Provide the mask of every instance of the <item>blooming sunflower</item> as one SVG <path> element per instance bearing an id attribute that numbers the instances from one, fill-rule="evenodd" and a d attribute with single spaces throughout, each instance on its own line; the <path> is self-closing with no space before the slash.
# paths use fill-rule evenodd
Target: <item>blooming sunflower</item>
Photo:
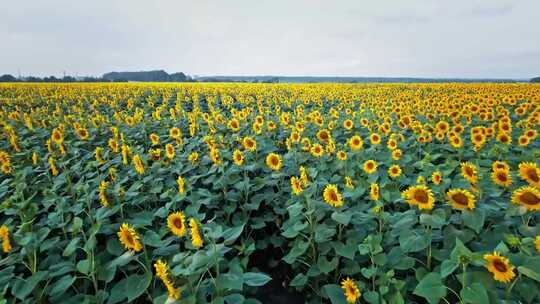
<path id="1" fill-rule="evenodd" d="M 137 252 L 141 251 L 143 247 L 140 241 L 140 237 L 134 228 L 130 227 L 128 223 L 123 223 L 120 228 L 120 229 L 117 234 L 119 238 L 120 241 L 125 248 L 130 251 Z"/>
<path id="2" fill-rule="evenodd" d="M 343 127 L 347 130 L 351 130 L 354 126 L 354 124 L 352 120 L 348 119 L 346 119 L 343 123 Z"/>
<path id="3" fill-rule="evenodd" d="M 345 151 L 341 150 L 340 149 L 337 153 L 337 156 L 338 160 L 343 161 L 347 160 L 347 153 Z"/>
<path id="4" fill-rule="evenodd" d="M 357 302 L 361 295 L 359 288 L 355 282 L 350 278 L 345 278 L 341 283 L 341 287 L 343 290 L 347 303 L 353 304 Z"/>
<path id="5" fill-rule="evenodd" d="M 523 162 L 519 164 L 519 174 L 521 178 L 529 183 L 529 185 L 534 186 L 532 187 L 540 188 L 540 169 L 535 163 L 529 162 Z"/>
<path id="6" fill-rule="evenodd" d="M 271 170 L 278 171 L 280 170 L 282 166 L 282 162 L 281 158 L 278 154 L 274 153 L 270 153 L 266 158 L 266 164 Z"/>
<path id="7" fill-rule="evenodd" d="M 376 172 L 378 165 L 376 161 L 372 160 L 367 160 L 363 165 L 363 169 L 366 173 L 371 174 L 375 172 Z"/>
<path id="8" fill-rule="evenodd" d="M 429 210 L 433 209 L 435 200 L 432 192 L 427 186 L 423 185 L 418 185 L 414 186 L 410 186 L 407 190 L 403 191 L 402 195 L 410 205 L 417 205 L 419 209 L 423 210 L 424 209 Z"/>
<path id="9" fill-rule="evenodd" d="M 540 210 L 540 190 L 530 186 L 523 186 L 513 192 L 511 199 L 512 203 L 520 205 L 524 207 L 528 210 Z"/>
<path id="10" fill-rule="evenodd" d="M 396 164 L 395 164 L 391 166 L 390 166 L 388 170 L 388 175 L 393 179 L 394 179 L 400 176 L 402 172 L 402 170 L 400 166 Z"/>
<path id="11" fill-rule="evenodd" d="M 240 166 L 242 165 L 244 161 L 244 157 L 242 152 L 240 150 L 236 149 L 233 153 L 233 159 L 234 163 L 238 166 Z"/>
<path id="12" fill-rule="evenodd" d="M 477 180 L 478 182 L 478 177 L 477 173 L 478 171 L 475 165 L 469 162 L 462 162 L 461 165 L 461 173 L 464 178 L 472 184 L 476 184 Z"/>
<path id="13" fill-rule="evenodd" d="M 447 193 L 447 197 L 449 201 L 453 208 L 460 210 L 466 210 L 464 209 L 474 210 L 476 201 L 474 195 L 466 189 L 450 189 Z"/>
<path id="14" fill-rule="evenodd" d="M 432 173 L 431 178 L 432 182 L 436 185 L 439 185 L 442 181 L 442 173 L 440 171 L 436 171 Z"/>
<path id="15" fill-rule="evenodd" d="M 512 177 L 511 173 L 507 170 L 503 169 L 497 169 L 492 172 L 491 177 L 492 181 L 496 184 L 502 187 L 509 187 L 512 183 Z"/>
<path id="16" fill-rule="evenodd" d="M 351 137 L 349 141 L 349 146 L 353 151 L 360 150 L 363 146 L 363 142 L 362 138 L 358 135 L 355 135 Z"/>
<path id="17" fill-rule="evenodd" d="M 339 191 L 336 185 L 332 184 L 327 184 L 323 192 L 323 197 L 325 202 L 331 206 L 336 207 L 340 207 L 343 205 L 343 201 L 342 196 L 339 192 Z"/>
<path id="18" fill-rule="evenodd" d="M 294 176 L 290 178 L 291 187 L 292 191 L 295 195 L 299 195 L 303 190 L 302 187 L 302 183 L 300 179 L 298 177 Z"/>
<path id="19" fill-rule="evenodd" d="M 401 158 L 402 154 L 402 153 L 401 149 L 396 149 L 392 151 L 392 159 L 395 160 L 399 160 Z"/>
<path id="20" fill-rule="evenodd" d="M 165 145 L 165 154 L 168 159 L 173 159 L 175 156 L 175 150 L 173 145 L 169 143 Z"/>
<path id="21" fill-rule="evenodd" d="M 87 140 L 89 137 L 89 132 L 84 128 L 80 128 L 76 129 L 77 136 L 82 140 Z"/>
<path id="22" fill-rule="evenodd" d="M 376 133 L 372 133 L 370 136 L 370 141 L 372 145 L 377 145 L 381 143 L 381 137 L 380 135 Z"/>
<path id="23" fill-rule="evenodd" d="M 187 230 L 186 227 L 185 215 L 180 211 L 176 211 L 178 212 L 171 213 L 167 218 L 167 225 L 173 234 L 179 237 L 183 237 L 186 233 Z"/>
<path id="24" fill-rule="evenodd" d="M 149 137 L 151 142 L 153 146 L 158 145 L 160 141 L 160 139 L 158 135 L 154 133 L 151 133 Z"/>
<path id="25" fill-rule="evenodd" d="M 496 161 L 492 163 L 492 169 L 493 171 L 497 170 L 501 170 L 510 171 L 510 167 L 507 162 L 501 161 Z"/>
<path id="26" fill-rule="evenodd" d="M 256 146 L 256 142 L 253 138 L 249 137 L 244 137 L 242 141 L 242 144 L 245 149 L 251 152 L 253 152 L 256 150 L 257 144 Z"/>
<path id="27" fill-rule="evenodd" d="M 178 191 L 180 194 L 184 194 L 185 192 L 185 181 L 183 177 L 179 176 L 178 175 L 177 182 L 178 187 Z"/>
<path id="28" fill-rule="evenodd" d="M 514 268 L 509 262 L 508 258 L 502 256 L 497 252 L 493 252 L 493 254 L 485 254 L 484 259 L 486 262 L 486 266 L 487 270 L 493 274 L 495 280 L 500 282 L 507 283 L 511 281 L 515 277 Z"/>
<path id="29" fill-rule="evenodd" d="M 2 249 L 4 253 L 9 253 L 12 249 L 11 243 L 10 242 L 9 229 L 6 225 L 2 225 L 1 227 L 0 225 L 0 238 L 2 241 Z"/>
<path id="30" fill-rule="evenodd" d="M 324 151 L 321 145 L 316 143 L 315 145 L 314 143 L 310 149 L 310 153 L 314 156 L 317 157 L 321 157 L 323 155 Z"/>
<path id="31" fill-rule="evenodd" d="M 370 198 L 375 201 L 378 201 L 379 199 L 379 185 L 376 183 L 372 183 L 370 186 Z"/>
<path id="32" fill-rule="evenodd" d="M 191 234 L 191 240 L 192 244 L 195 248 L 199 248 L 203 246 L 203 240 L 199 225 L 197 221 L 193 218 L 190 218 L 189 223 Z"/>
<path id="33" fill-rule="evenodd" d="M 540 235 L 538 235 L 537 237 L 536 235 L 535 242 L 535 247 L 538 252 L 540 252 Z"/>
<path id="34" fill-rule="evenodd" d="M 179 139 L 181 135 L 181 134 L 180 130 L 176 127 L 174 127 L 169 130 L 169 136 L 174 139 Z"/>
<path id="35" fill-rule="evenodd" d="M 144 164 L 143 164 L 142 160 L 139 155 L 134 155 L 132 159 L 132 161 L 134 165 L 135 169 L 138 174 L 144 174 L 145 172 Z"/>

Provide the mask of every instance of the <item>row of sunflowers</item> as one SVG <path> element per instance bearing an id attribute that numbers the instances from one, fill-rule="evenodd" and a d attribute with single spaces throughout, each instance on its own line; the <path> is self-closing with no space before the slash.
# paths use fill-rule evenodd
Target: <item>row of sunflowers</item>
<path id="1" fill-rule="evenodd" d="M 540 86 L 529 84 L 321 84 L 141 83 L 99 84 L 0 84 L 0 238 L 2 245 L 0 264 L 0 303 L 117 303 L 134 302 L 173 303 L 457 303 L 540 302 L 540 161 Z"/>

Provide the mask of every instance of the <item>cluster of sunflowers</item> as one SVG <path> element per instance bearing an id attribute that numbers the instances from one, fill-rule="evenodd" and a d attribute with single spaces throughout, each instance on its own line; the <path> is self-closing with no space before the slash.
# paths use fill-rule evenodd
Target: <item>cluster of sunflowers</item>
<path id="1" fill-rule="evenodd" d="M 540 301 L 540 180 L 538 127 L 540 123 L 540 86 L 525 84 L 186 84 L 125 83 L 121 84 L 0 84 L 0 225 L 3 254 L 0 263 L 0 300 L 28 302 L 116 303 L 138 301 L 161 303 L 261 303 L 287 297 L 310 303 L 405 303 L 423 301 L 431 303 L 491 303 L 499 299 L 529 303 Z"/>

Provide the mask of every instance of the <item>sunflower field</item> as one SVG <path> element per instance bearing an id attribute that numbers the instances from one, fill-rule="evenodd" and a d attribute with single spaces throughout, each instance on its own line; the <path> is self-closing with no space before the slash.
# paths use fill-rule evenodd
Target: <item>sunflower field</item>
<path id="1" fill-rule="evenodd" d="M 341 303 L 540 303 L 540 141 L 540 84 L 318 84 L 142 83 L 104 84 L 0 84 L 0 303 Z"/>

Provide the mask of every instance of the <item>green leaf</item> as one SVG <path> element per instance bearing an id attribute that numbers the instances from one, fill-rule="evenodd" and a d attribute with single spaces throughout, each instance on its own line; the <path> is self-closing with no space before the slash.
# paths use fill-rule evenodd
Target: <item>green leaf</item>
<path id="1" fill-rule="evenodd" d="M 85 274 L 89 274 L 90 272 L 90 260 L 86 259 L 84 260 L 82 260 L 77 263 L 76 268 L 80 273 Z"/>
<path id="2" fill-rule="evenodd" d="M 264 285 L 271 280 L 271 277 L 263 273 L 247 272 L 243 274 L 244 284 L 248 285 L 249 286 L 262 286 Z"/>
<path id="3" fill-rule="evenodd" d="M 428 236 L 419 234 L 414 231 L 408 230 L 403 230 L 399 237 L 400 248 L 405 252 L 417 252 L 423 250 L 429 246 L 431 240 Z"/>
<path id="4" fill-rule="evenodd" d="M 152 277 L 153 276 L 149 273 L 145 274 L 139 275 L 132 275 L 127 278 L 126 284 L 125 288 L 126 288 L 125 292 L 129 302 L 130 302 L 137 298 L 144 293 L 151 283 Z"/>
<path id="5" fill-rule="evenodd" d="M 75 251 L 78 247 L 78 244 L 80 239 L 78 237 L 73 239 L 69 242 L 69 243 L 65 248 L 63 252 L 63 256 L 66 257 L 71 256 Z"/>
<path id="6" fill-rule="evenodd" d="M 434 304 L 439 303 L 440 299 L 446 296 L 447 291 L 445 286 L 442 283 L 441 277 L 439 273 L 432 272 L 425 275 L 419 283 L 414 290 L 414 294 L 425 298 L 430 304 Z"/>
<path id="7" fill-rule="evenodd" d="M 328 284 L 323 286 L 323 289 L 326 294 L 329 298 L 332 304 L 347 304 L 347 302 L 345 296 L 341 287 L 335 284 Z"/>
<path id="8" fill-rule="evenodd" d="M 453 273 L 458 266 L 460 265 L 458 261 L 450 260 L 446 260 L 441 263 L 441 267 L 440 272 L 442 278 L 444 278 Z"/>
<path id="9" fill-rule="evenodd" d="M 332 219 L 339 223 L 344 225 L 348 225 L 351 219 L 352 214 L 349 212 L 342 212 L 334 211 L 331 216 Z"/>
<path id="10" fill-rule="evenodd" d="M 48 271 L 39 271 L 26 280 L 18 278 L 13 287 L 12 290 L 13 295 L 19 299 L 23 299 L 31 293 L 39 282 L 43 281 L 48 275 Z"/>
<path id="11" fill-rule="evenodd" d="M 231 294 L 224 297 L 224 299 L 225 303 L 230 304 L 240 304 L 244 303 L 245 299 L 243 295 L 239 294 Z"/>
<path id="12" fill-rule="evenodd" d="M 468 304 L 489 304 L 489 298 L 487 292 L 485 288 L 482 284 L 478 283 L 473 283 L 469 286 L 467 286 L 461 290 L 460 294 L 464 302 Z"/>
<path id="13" fill-rule="evenodd" d="M 70 275 L 65 275 L 59 280 L 54 284 L 52 290 L 50 291 L 50 295 L 54 297 L 55 296 L 63 293 L 75 282 L 76 278 Z"/>
<path id="14" fill-rule="evenodd" d="M 540 282 L 540 271 L 539 273 L 537 268 L 536 270 L 523 266 L 520 266 L 517 268 L 519 272 L 528 277 L 539 282 Z"/>
<path id="15" fill-rule="evenodd" d="M 223 233 L 222 236 L 223 236 L 225 245 L 229 245 L 233 243 L 241 234 L 245 226 L 244 224 L 242 225 L 226 229 Z"/>
<path id="16" fill-rule="evenodd" d="M 464 225 L 472 229 L 477 233 L 481 233 L 480 232 L 484 224 L 485 218 L 485 216 L 483 210 L 479 209 L 472 211 L 463 211 L 462 214 L 462 218 Z"/>
<path id="17" fill-rule="evenodd" d="M 301 287 L 305 285 L 307 282 L 308 277 L 301 273 L 298 273 L 289 284 L 289 286 L 297 287 Z"/>

